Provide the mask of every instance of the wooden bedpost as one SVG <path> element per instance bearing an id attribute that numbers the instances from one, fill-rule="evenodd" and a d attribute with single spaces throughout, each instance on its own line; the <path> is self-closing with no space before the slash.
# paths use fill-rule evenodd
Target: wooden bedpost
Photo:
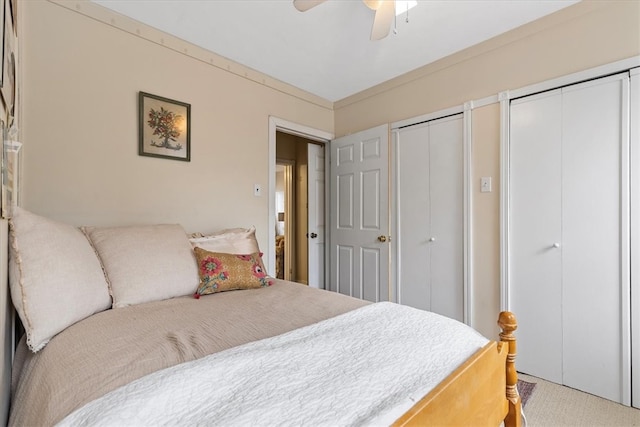
<path id="1" fill-rule="evenodd" d="M 517 352 L 516 341 L 515 337 L 513 333 L 517 328 L 517 321 L 515 315 L 507 310 L 499 314 L 498 324 L 502 331 L 500 334 L 500 340 L 508 346 L 508 352 L 506 364 L 506 396 L 509 402 L 509 411 L 507 416 L 504 421 L 506 427 L 520 427 L 522 422 L 521 415 L 521 400 L 517 388 L 517 373 L 515 365 L 515 360 Z"/>

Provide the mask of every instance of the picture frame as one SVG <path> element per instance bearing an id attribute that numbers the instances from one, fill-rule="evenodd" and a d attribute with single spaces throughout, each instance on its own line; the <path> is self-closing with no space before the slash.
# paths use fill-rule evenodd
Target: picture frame
<path id="1" fill-rule="evenodd" d="M 139 124 L 139 155 L 153 157 L 191 162 L 190 135 L 191 120 L 190 115 L 190 104 L 155 95 L 140 91 L 138 96 Z"/>
<path id="2" fill-rule="evenodd" d="M 3 53 L 2 58 L 2 65 L 0 65 L 0 88 L 4 87 L 4 82 L 5 78 L 4 73 L 4 66 L 5 58 L 7 54 L 6 49 L 5 38 L 5 34 L 7 30 L 6 18 L 5 13 L 6 7 L 6 3 L 12 0 L 0 0 L 0 24 L 2 28 L 0 32 L 0 47 Z"/>
<path id="3" fill-rule="evenodd" d="M 4 0 L 2 7 L 4 12 L 3 47 L 2 80 L 2 86 L 1 91 L 3 100 L 7 114 L 7 118 L 14 116 L 16 95 L 16 58 L 15 54 L 16 36 L 14 29 L 14 24 L 11 7 L 11 0 Z"/>

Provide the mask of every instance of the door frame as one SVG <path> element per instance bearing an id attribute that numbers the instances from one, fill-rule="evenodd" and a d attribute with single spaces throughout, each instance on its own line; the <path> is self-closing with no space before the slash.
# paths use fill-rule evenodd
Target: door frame
<path id="1" fill-rule="evenodd" d="M 329 143 L 334 137 L 332 133 L 321 130 L 273 116 L 269 116 L 268 135 L 268 220 L 267 238 L 269 243 L 265 252 L 267 264 L 267 271 L 275 272 L 275 230 L 276 224 L 275 201 L 276 148 L 276 133 L 280 132 L 302 137 L 325 145 L 326 150 Z M 325 228 L 325 277 L 330 262 L 326 252 L 329 248 L 328 241 L 327 228 Z M 325 221 L 328 226 L 330 222 L 330 204 L 325 202 Z M 328 168 L 329 160 L 329 156 L 325 156 L 325 169 Z M 325 190 L 329 187 L 326 182 L 328 174 L 325 174 Z"/>
<path id="2" fill-rule="evenodd" d="M 631 245 L 631 332 L 640 330 L 640 257 L 632 255 L 640 253 L 640 220 L 637 214 L 640 210 L 640 122 L 637 118 L 640 113 L 640 67 L 630 70 L 631 91 L 630 96 L 630 118 L 637 117 L 631 122 L 630 135 L 630 148 L 631 180 L 630 185 L 632 221 L 630 225 Z M 631 406 L 640 409 L 640 342 L 635 342 L 632 337 L 631 345 L 632 385 L 632 399 Z M 639 335 L 636 331 L 635 337 Z"/>

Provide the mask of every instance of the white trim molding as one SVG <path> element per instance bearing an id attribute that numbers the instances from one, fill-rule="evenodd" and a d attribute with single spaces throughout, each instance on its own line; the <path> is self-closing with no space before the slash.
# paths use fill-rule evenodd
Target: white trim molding
<path id="1" fill-rule="evenodd" d="M 629 225 L 631 238 L 631 273 L 630 293 L 631 303 L 631 331 L 634 337 L 639 337 L 640 325 L 640 209 L 640 120 L 637 119 L 640 115 L 640 68 L 635 68 L 630 71 L 630 117 L 631 117 L 629 154 L 630 158 L 630 197 L 631 221 Z M 632 389 L 631 396 L 631 405 L 640 409 L 640 343 L 632 341 L 631 356 L 632 373 L 631 384 Z"/>
<path id="2" fill-rule="evenodd" d="M 471 210 L 472 212 L 473 202 L 472 180 L 473 176 L 472 161 L 472 121 L 474 102 L 470 101 L 464 104 L 463 119 L 463 225 L 463 322 L 473 327 L 473 279 L 473 264 L 472 260 L 473 248 L 473 225 Z"/>
<path id="3" fill-rule="evenodd" d="M 509 310 L 510 305 L 509 300 L 509 265 L 508 261 L 509 241 L 509 142 L 510 114 L 509 114 L 510 102 L 509 91 L 504 91 L 497 96 L 500 103 L 500 162 L 501 168 L 500 191 L 500 307 L 501 311 Z"/>

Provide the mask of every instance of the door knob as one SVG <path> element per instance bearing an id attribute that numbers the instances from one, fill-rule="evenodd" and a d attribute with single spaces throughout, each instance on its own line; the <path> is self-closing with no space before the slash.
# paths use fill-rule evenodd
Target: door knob
<path id="1" fill-rule="evenodd" d="M 318 235 L 316 233 L 312 232 L 310 235 L 310 238 L 317 238 Z"/>
<path id="2" fill-rule="evenodd" d="M 383 235 L 379 236 L 378 236 L 377 240 L 380 242 L 384 242 L 383 243 L 387 241 L 387 237 Z"/>
<path id="3" fill-rule="evenodd" d="M 436 238 L 435 237 L 431 237 L 430 239 L 429 237 L 429 242 L 435 242 L 436 240 Z"/>
<path id="4" fill-rule="evenodd" d="M 554 248 L 558 248 L 560 247 L 560 243 L 553 243 L 552 247 Z"/>

